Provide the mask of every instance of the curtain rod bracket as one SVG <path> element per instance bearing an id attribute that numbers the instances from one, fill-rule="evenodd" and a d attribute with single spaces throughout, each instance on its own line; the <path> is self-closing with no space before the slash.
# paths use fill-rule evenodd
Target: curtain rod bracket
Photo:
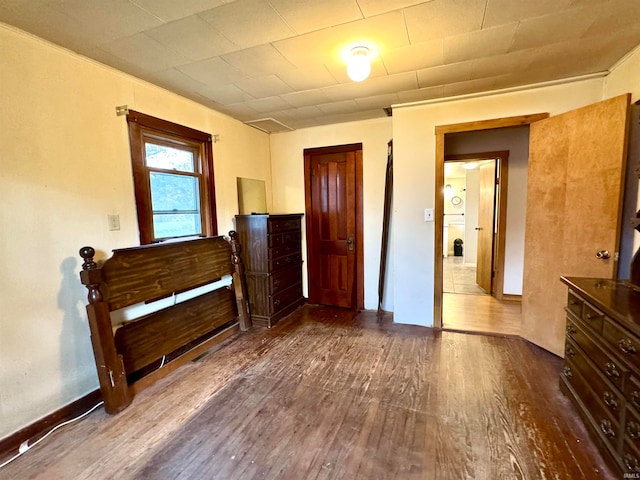
<path id="1" fill-rule="evenodd" d="M 117 116 L 127 115 L 129 113 L 128 106 L 126 105 L 122 105 L 120 106 L 116 106 L 115 108 Z"/>

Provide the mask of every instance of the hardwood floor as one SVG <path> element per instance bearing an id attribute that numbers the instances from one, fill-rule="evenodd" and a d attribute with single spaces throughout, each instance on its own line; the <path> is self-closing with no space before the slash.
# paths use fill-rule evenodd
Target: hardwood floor
<path id="1" fill-rule="evenodd" d="M 506 301 L 498 301 L 495 297 L 488 295 L 463 294 L 443 293 L 443 328 L 450 330 L 505 335 L 512 335 L 519 336 L 521 332 L 522 306 L 520 302 Z"/>
<path id="2" fill-rule="evenodd" d="M 558 390 L 560 359 L 518 338 L 487 337 L 392 324 L 386 318 L 379 323 L 374 312 L 361 312 L 307 305 L 270 329 L 254 329 L 221 348 L 178 370 L 135 397 L 133 404 L 117 416 L 107 416 L 102 409 L 59 431 L 0 471 L 1 479 L 294 479 L 445 479 L 584 479 L 615 478 L 605 466 L 568 400 Z"/>

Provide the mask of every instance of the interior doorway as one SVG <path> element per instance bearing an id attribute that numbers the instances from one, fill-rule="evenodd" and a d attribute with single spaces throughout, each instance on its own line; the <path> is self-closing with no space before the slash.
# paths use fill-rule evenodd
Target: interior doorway
<path id="1" fill-rule="evenodd" d="M 508 168 L 509 151 L 498 151 L 459 155 L 446 155 L 444 164 L 443 253 L 443 279 L 442 288 L 444 293 L 462 294 L 492 295 L 502 300 L 504 287 L 504 270 Z"/>

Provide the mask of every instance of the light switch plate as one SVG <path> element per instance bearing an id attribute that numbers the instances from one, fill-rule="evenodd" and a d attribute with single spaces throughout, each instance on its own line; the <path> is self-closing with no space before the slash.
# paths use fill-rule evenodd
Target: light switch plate
<path id="1" fill-rule="evenodd" d="M 109 214 L 108 217 L 108 226 L 110 231 L 113 231 L 120 230 L 120 224 L 119 215 L 115 214 Z"/>
<path id="2" fill-rule="evenodd" d="M 424 221 L 427 222 L 433 222 L 434 220 L 434 213 L 433 208 L 426 208 L 424 211 Z"/>

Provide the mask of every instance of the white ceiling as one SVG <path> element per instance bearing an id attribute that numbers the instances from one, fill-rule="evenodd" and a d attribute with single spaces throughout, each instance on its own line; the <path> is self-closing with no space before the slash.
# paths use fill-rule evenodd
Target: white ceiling
<path id="1" fill-rule="evenodd" d="M 514 87 L 607 71 L 640 43 L 640 0 L 321 0 L 0 0 L 0 20 L 98 61 L 161 86 L 242 121 L 269 119 L 266 129 L 279 130 L 279 122 L 293 129 L 386 116 L 383 109 L 392 105 Z M 342 53 L 347 47 L 360 44 L 371 45 L 376 51 L 371 77 L 360 84 L 349 81 Z"/>

